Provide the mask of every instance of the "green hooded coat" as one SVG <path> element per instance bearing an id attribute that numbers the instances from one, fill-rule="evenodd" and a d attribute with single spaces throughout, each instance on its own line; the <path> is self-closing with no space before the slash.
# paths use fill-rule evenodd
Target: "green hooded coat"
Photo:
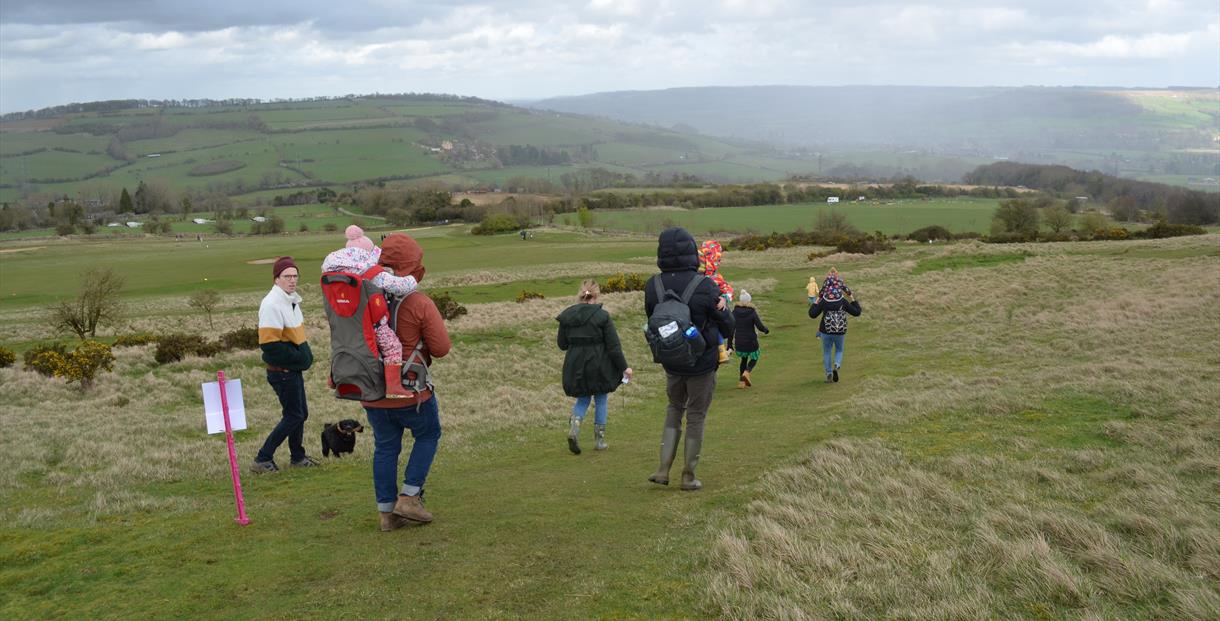
<path id="1" fill-rule="evenodd" d="M 556 318 L 559 323 L 557 338 L 558 347 L 566 353 L 563 369 L 563 387 L 566 395 L 576 397 L 614 392 L 620 385 L 623 374 L 628 366 L 612 319 L 600 304 L 578 303 L 566 309 Z"/>

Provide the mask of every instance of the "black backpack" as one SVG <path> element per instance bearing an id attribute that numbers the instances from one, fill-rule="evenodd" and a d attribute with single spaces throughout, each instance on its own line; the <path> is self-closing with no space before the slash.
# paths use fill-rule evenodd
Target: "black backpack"
<path id="1" fill-rule="evenodd" d="M 693 367 L 706 348 L 706 344 L 700 330 L 692 325 L 689 302 L 698 286 L 707 276 L 696 275 L 685 288 L 681 295 L 676 294 L 673 290 L 664 288 L 659 275 L 654 278 L 654 287 L 659 301 L 649 317 L 645 334 L 655 362 L 669 367 L 680 368 Z"/>

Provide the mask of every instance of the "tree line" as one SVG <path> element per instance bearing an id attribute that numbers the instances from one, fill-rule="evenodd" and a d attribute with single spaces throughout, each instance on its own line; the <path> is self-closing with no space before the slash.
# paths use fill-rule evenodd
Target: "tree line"
<path id="1" fill-rule="evenodd" d="M 1097 171 L 1082 171 L 1059 165 L 1037 165 L 1012 162 L 1000 162 L 979 167 L 965 177 L 966 183 L 976 184 L 1022 186 L 1064 197 L 1084 196 L 1090 200 L 1107 205 L 1116 218 L 1127 221 L 1153 221 L 1163 218 L 1169 223 L 1199 225 L 1215 224 L 1220 221 L 1220 194 L 1203 192 L 1157 183 L 1117 177 Z"/>

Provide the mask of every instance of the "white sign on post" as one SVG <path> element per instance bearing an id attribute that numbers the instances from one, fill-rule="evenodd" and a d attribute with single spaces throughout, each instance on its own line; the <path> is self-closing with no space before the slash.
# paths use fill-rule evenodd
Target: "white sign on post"
<path id="1" fill-rule="evenodd" d="M 219 382 L 202 383 L 202 387 L 207 434 L 224 433 L 225 427 L 219 386 Z M 240 378 L 224 381 L 225 389 L 225 394 L 231 429 L 234 431 L 247 429 Z"/>

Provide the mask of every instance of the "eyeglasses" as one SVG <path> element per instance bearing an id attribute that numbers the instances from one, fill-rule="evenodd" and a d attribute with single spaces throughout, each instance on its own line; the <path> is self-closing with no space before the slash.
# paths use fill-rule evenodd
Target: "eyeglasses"
<path id="1" fill-rule="evenodd" d="M 299 279 L 299 275 L 294 275 L 280 274 L 282 275 L 278 278 L 291 279 Z"/>

